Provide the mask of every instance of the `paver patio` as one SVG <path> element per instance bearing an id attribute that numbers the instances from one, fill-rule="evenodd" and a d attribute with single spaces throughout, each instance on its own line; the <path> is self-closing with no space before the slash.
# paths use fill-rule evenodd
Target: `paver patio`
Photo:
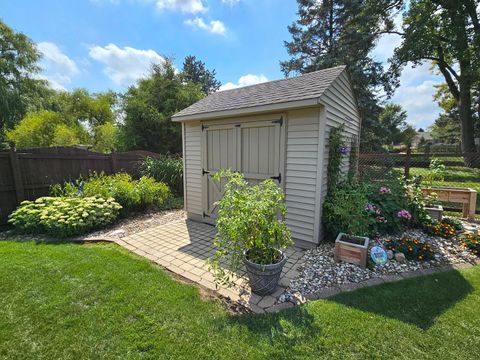
<path id="1" fill-rule="evenodd" d="M 287 251 L 288 260 L 283 270 L 279 288 L 272 295 L 262 296 L 251 293 L 246 282 L 246 273 L 243 269 L 237 274 L 234 288 L 218 287 L 214 282 L 213 276 L 207 269 L 206 260 L 215 253 L 213 242 L 216 231 L 214 226 L 185 219 L 168 223 L 147 229 L 115 241 L 121 246 L 139 255 L 143 256 L 173 272 L 208 289 L 216 291 L 232 300 L 240 303 L 255 312 L 274 311 L 289 306 L 293 306 L 292 303 L 277 303 L 278 298 L 289 284 L 290 280 L 295 276 L 303 254 L 303 250 L 298 248 L 292 248 Z"/>

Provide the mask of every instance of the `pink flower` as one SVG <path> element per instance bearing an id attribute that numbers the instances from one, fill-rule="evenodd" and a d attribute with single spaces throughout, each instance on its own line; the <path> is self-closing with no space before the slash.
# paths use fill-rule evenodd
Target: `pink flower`
<path id="1" fill-rule="evenodd" d="M 399 218 L 403 218 L 409 220 L 410 220 L 412 216 L 408 210 L 403 209 L 401 210 L 397 213 L 397 217 Z"/>
<path id="2" fill-rule="evenodd" d="M 382 223 L 387 223 L 387 219 L 385 217 L 379 216 L 376 218 L 377 222 Z"/>
<path id="3" fill-rule="evenodd" d="M 387 187 L 382 186 L 381 188 L 380 186 L 379 192 L 382 194 L 388 194 L 386 193 L 390 194 L 391 193 L 391 189 Z"/>

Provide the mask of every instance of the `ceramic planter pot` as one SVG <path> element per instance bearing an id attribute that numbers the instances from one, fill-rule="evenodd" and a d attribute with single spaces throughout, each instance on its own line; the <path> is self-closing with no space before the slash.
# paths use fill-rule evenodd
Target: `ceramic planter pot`
<path id="1" fill-rule="evenodd" d="M 335 244 L 335 253 L 334 257 L 336 261 L 343 261 L 361 266 L 362 268 L 366 267 L 368 252 L 369 238 L 367 237 L 349 235 L 344 233 L 339 233 L 336 239 Z"/>
<path id="2" fill-rule="evenodd" d="M 443 217 L 443 209 L 442 205 L 427 205 L 429 206 L 425 206 L 425 209 L 431 217 L 433 219 L 435 219 L 441 222 Z"/>
<path id="3" fill-rule="evenodd" d="M 262 296 L 273 293 L 277 288 L 281 273 L 284 266 L 287 261 L 286 255 L 282 252 L 281 260 L 274 264 L 262 265 L 252 262 L 245 256 L 244 258 L 244 262 L 247 272 L 249 282 L 252 292 Z"/>

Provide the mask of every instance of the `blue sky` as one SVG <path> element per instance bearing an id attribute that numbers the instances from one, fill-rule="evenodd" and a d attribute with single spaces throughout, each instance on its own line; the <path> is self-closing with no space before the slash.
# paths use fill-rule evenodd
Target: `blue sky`
<path id="1" fill-rule="evenodd" d="M 228 88 L 281 78 L 279 61 L 288 58 L 283 42 L 290 39 L 287 28 L 296 18 L 297 5 L 295 0 L 76 0 L 72 1 L 52 0 L 20 0 L 12 1 L 0 0 L 0 17 L 10 26 L 27 34 L 37 44 L 44 57 L 42 61 L 43 76 L 50 81 L 53 87 L 68 89 L 84 87 L 92 91 L 103 91 L 109 89 L 123 91 L 145 73 L 152 62 L 161 60 L 165 56 L 174 56 L 176 66 L 180 69 L 184 56 L 191 54 L 205 62 L 208 68 L 216 69 L 218 79 Z M 425 127 L 434 120 L 439 111 L 438 107 L 432 103 L 433 85 L 442 81 L 439 77 L 430 74 L 428 65 L 416 69 L 406 68 L 401 80 L 402 85 L 392 100 L 402 104 L 409 114 L 409 122 L 419 127 Z M 382 38 L 374 53 L 377 58 L 385 62 L 399 40 L 392 35 Z"/>

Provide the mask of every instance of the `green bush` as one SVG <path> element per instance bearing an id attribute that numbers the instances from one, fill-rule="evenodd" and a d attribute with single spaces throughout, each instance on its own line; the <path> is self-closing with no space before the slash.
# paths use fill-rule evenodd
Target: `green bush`
<path id="1" fill-rule="evenodd" d="M 119 173 L 111 175 L 94 174 L 85 180 L 78 180 L 74 183 L 70 182 L 66 183 L 62 186 L 57 185 L 52 187 L 51 191 L 53 195 L 89 197 L 90 196 L 101 196 L 105 198 L 114 198 L 122 207 L 122 214 L 124 215 L 130 212 L 143 210 L 149 206 L 154 205 L 161 207 L 170 198 L 171 194 L 170 190 L 166 184 L 155 181 L 153 178 L 144 176 L 138 181 L 132 179 L 131 175 L 124 173 Z"/>
<path id="2" fill-rule="evenodd" d="M 151 177 L 160 182 L 167 184 L 175 195 L 179 196 L 183 195 L 183 163 L 182 158 L 163 155 L 158 158 L 146 157 L 141 166 L 141 170 L 143 175 Z"/>
<path id="3" fill-rule="evenodd" d="M 354 235 L 362 236 L 366 236 L 370 235 L 372 218 L 366 208 L 368 201 L 369 186 L 362 183 L 348 182 L 338 186 L 334 191 L 329 192 L 324 202 L 322 219 L 327 239 L 334 242 L 339 232 L 343 232 Z"/>
<path id="4" fill-rule="evenodd" d="M 43 197 L 33 201 L 24 201 L 9 217 L 9 223 L 13 225 L 17 231 L 24 233 L 45 233 L 55 237 L 62 238 L 82 234 L 93 229 L 100 228 L 113 222 L 117 217 L 122 207 L 112 198 L 107 199 L 97 196 L 91 197 Z"/>

